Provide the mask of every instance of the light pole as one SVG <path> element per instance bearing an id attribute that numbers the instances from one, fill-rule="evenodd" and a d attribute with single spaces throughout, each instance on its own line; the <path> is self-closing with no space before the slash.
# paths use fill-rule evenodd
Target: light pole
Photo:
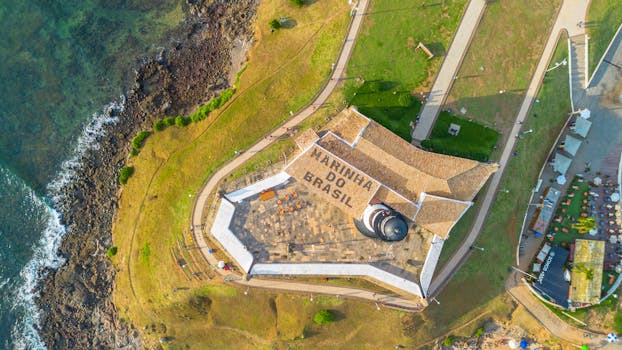
<path id="1" fill-rule="evenodd" d="M 498 192 L 507 193 L 511 192 L 510 191 L 509 189 L 501 189 L 499 190 L 498 191 Z"/>
<path id="2" fill-rule="evenodd" d="M 560 62 L 556 62 L 554 67 L 551 68 L 546 71 L 547 72 L 551 71 L 560 67 L 561 66 L 566 66 L 567 64 L 567 59 L 564 59 L 564 60 Z"/>
<path id="3" fill-rule="evenodd" d="M 521 130 L 521 135 L 526 135 L 524 134 L 532 133 L 533 131 L 533 129 L 528 129 L 530 130 L 522 131 Z"/>
<path id="4" fill-rule="evenodd" d="M 481 251 L 485 251 L 485 248 L 473 245 L 472 244 L 469 248 L 470 250 L 475 249 L 477 249 Z"/>
<path id="5" fill-rule="evenodd" d="M 442 304 L 435 298 L 437 297 L 434 297 L 430 299 L 433 301 L 438 305 Z"/>

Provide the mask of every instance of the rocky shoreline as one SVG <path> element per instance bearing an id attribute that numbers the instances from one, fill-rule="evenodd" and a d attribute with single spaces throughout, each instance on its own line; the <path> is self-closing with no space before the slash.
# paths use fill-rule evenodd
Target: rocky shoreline
<path id="1" fill-rule="evenodd" d="M 138 333 L 133 325 L 126 324 L 119 319 L 111 299 L 115 270 L 105 250 L 112 245 L 111 232 L 117 203 L 118 183 L 118 172 L 122 167 L 130 150 L 130 141 L 138 131 L 151 128 L 155 121 L 167 116 L 186 115 L 199 105 L 214 97 L 217 92 L 228 87 L 230 74 L 232 60 L 231 53 L 236 41 L 248 41 L 252 39 L 253 24 L 258 0 L 187 0 L 188 18 L 172 36 L 174 40 L 170 46 L 134 69 L 135 77 L 133 87 L 125 94 L 125 110 L 110 112 L 117 114 L 118 122 L 107 127 L 105 134 L 99 138 L 97 150 L 88 150 L 81 159 L 82 167 L 76 171 L 76 179 L 62 189 L 61 197 L 65 198 L 59 209 L 63 216 L 63 223 L 68 229 L 58 253 L 66 258 L 66 264 L 57 270 L 49 270 L 39 283 L 40 296 L 37 301 L 42 313 L 40 333 L 49 349 L 75 349 L 140 348 L 142 344 Z"/>

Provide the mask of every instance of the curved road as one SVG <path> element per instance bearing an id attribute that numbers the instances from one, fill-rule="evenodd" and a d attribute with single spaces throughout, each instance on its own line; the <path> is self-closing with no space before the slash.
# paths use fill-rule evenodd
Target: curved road
<path id="1" fill-rule="evenodd" d="M 202 217 L 209 195 L 215 191 L 219 182 L 234 170 L 250 159 L 254 155 L 263 150 L 314 113 L 318 107 L 325 103 L 338 84 L 341 77 L 344 73 L 346 66 L 351 54 L 367 8 L 369 0 L 360 0 L 344 41 L 339 55 L 330 78 L 320 92 L 310 104 L 292 117 L 279 127 L 254 144 L 247 150 L 218 169 L 206 182 L 195 200 L 192 216 L 193 237 L 201 253 L 211 266 L 217 266 L 217 259 L 209 251 L 209 247 L 204 237 L 204 229 L 202 225 Z M 277 280 L 254 279 L 246 280 L 234 273 L 218 269 L 217 271 L 228 281 L 251 287 L 285 290 L 294 292 L 331 295 L 370 300 L 379 302 L 384 306 L 414 311 L 422 307 L 421 303 L 408 299 L 366 291 L 361 289 L 300 283 Z"/>

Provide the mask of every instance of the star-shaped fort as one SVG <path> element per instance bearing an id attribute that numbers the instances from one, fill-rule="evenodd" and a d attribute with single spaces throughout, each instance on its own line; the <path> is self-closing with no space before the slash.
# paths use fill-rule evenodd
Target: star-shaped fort
<path id="1" fill-rule="evenodd" d="M 366 277 L 385 287 L 425 298 L 443 245 L 452 228 L 472 204 L 475 196 L 498 166 L 466 159 L 424 151 L 414 146 L 351 107 L 339 113 L 318 133 L 309 128 L 296 136 L 297 153 L 279 173 L 230 192 L 222 197 L 211 230 L 212 235 L 248 277 L 256 275 L 357 276 Z"/>

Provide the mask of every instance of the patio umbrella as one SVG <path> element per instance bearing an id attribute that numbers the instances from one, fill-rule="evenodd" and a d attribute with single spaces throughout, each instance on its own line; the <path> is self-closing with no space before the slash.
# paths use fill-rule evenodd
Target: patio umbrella
<path id="1" fill-rule="evenodd" d="M 517 349 L 519 345 L 517 341 L 513 339 L 512 339 L 508 342 L 508 346 L 512 349 Z"/>
<path id="2" fill-rule="evenodd" d="M 617 342 L 617 335 L 614 333 L 609 333 L 607 336 L 607 340 L 609 343 L 613 343 Z"/>
<path id="3" fill-rule="evenodd" d="M 602 179 L 599 177 L 597 177 L 593 179 L 593 181 L 594 185 L 599 186 L 602 184 Z"/>
<path id="4" fill-rule="evenodd" d="M 589 349 L 588 345 L 584 345 L 586 344 L 582 345 L 581 349 L 584 350 L 589 350 Z"/>
<path id="5" fill-rule="evenodd" d="M 620 200 L 620 196 L 619 193 L 615 192 L 613 193 L 612 193 L 610 197 L 611 197 L 612 202 L 617 202 Z"/>
<path id="6" fill-rule="evenodd" d="M 528 344 L 527 340 L 524 339 L 520 341 L 520 348 L 522 349 L 526 349 L 528 345 Z"/>
<path id="7" fill-rule="evenodd" d="M 580 117 L 581 117 L 587 120 L 588 119 L 591 117 L 591 111 L 588 109 L 584 109 L 580 111 Z"/>
<path id="8" fill-rule="evenodd" d="M 567 180 L 566 179 L 563 175 L 559 175 L 557 178 L 557 183 L 561 185 L 564 185 L 565 184 Z"/>
<path id="9" fill-rule="evenodd" d="M 589 232 L 589 235 L 594 236 L 599 232 L 595 229 L 591 229 Z"/>

